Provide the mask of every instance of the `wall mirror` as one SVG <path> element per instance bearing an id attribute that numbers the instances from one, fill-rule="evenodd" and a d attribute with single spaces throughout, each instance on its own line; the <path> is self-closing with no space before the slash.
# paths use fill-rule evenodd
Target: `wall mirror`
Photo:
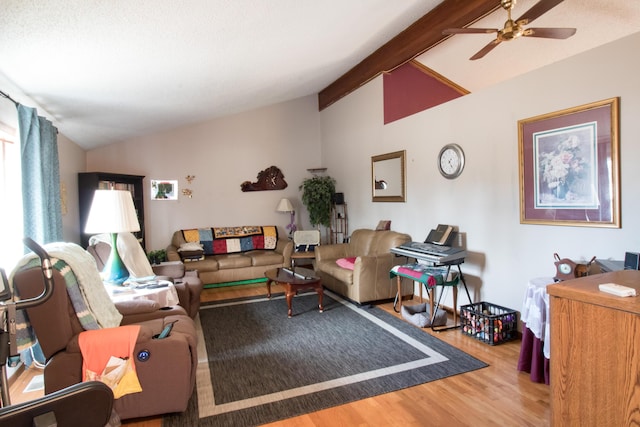
<path id="1" fill-rule="evenodd" d="M 372 191 L 372 202 L 406 202 L 406 175 L 405 164 L 406 150 L 395 152 L 371 157 Z"/>

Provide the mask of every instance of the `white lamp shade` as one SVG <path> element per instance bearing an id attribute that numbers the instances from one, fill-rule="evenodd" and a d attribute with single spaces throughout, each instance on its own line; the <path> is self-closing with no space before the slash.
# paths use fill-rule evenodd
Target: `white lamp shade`
<path id="1" fill-rule="evenodd" d="M 288 199 L 284 198 L 282 199 L 281 199 L 278 205 L 276 210 L 280 212 L 290 212 L 294 211 L 294 209 L 291 203 Z"/>
<path id="2" fill-rule="evenodd" d="M 85 228 L 85 233 L 109 233 L 132 232 L 140 231 L 140 227 L 130 191 L 120 190 L 96 190 L 91 207 Z"/>

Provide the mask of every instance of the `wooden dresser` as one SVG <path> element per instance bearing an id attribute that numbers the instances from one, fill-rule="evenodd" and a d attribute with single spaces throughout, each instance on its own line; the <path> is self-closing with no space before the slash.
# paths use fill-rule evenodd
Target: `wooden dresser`
<path id="1" fill-rule="evenodd" d="M 546 290 L 550 296 L 551 375 L 550 379 L 551 393 L 551 426 L 617 426 L 640 425 L 640 271 L 624 270 L 590 276 L 549 285 Z M 598 285 L 611 282 L 635 288 L 638 296 L 634 297 L 619 297 L 599 291 Z"/>

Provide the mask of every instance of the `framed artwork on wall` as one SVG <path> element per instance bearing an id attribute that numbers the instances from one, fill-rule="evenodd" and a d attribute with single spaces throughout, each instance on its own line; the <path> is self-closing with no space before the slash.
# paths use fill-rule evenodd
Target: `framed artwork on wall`
<path id="1" fill-rule="evenodd" d="M 178 180 L 151 180 L 151 196 L 152 200 L 177 200 L 178 196 Z"/>
<path id="2" fill-rule="evenodd" d="M 524 224 L 559 225 L 620 228 L 619 141 L 619 98 L 612 98 L 518 121 L 519 140 L 520 202 L 520 222 Z"/>

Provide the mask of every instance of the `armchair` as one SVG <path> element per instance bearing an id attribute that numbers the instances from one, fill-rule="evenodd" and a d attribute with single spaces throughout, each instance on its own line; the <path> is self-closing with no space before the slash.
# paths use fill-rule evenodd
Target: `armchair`
<path id="1" fill-rule="evenodd" d="M 142 276 L 155 274 L 160 279 L 172 281 L 177 291 L 180 306 L 184 308 L 190 317 L 194 318 L 200 309 L 200 296 L 203 289 L 203 284 L 195 270 L 185 270 L 184 264 L 180 261 L 172 262 L 156 266 L 150 265 L 139 243 L 131 233 L 120 233 L 118 241 L 119 251 L 123 255 L 125 263 L 132 273 L 139 271 L 143 272 Z M 98 271 L 102 270 L 109 256 L 111 247 L 106 237 L 93 236 L 87 251 L 95 258 Z M 133 257 L 134 252 L 138 255 L 135 259 L 137 263 L 137 268 L 129 268 L 128 264 Z"/>
<path id="2" fill-rule="evenodd" d="M 188 312 L 186 313 L 194 319 L 200 308 L 201 301 L 200 296 L 204 286 L 198 275 L 197 270 L 186 270 L 183 261 L 171 261 L 156 265 L 151 265 L 152 269 L 159 278 L 169 280 L 173 282 L 179 297 L 179 304 Z"/>
<path id="3" fill-rule="evenodd" d="M 393 266 L 400 263 L 395 255 L 390 253 L 390 249 L 411 241 L 411 235 L 390 231 L 378 231 L 366 229 L 354 230 L 348 243 L 325 245 L 315 247 L 316 267 L 316 273 L 321 279 L 323 286 L 360 304 L 375 301 L 394 298 L 397 291 L 396 287 L 389 278 L 389 272 Z"/>
<path id="4" fill-rule="evenodd" d="M 132 353 L 138 379 L 142 388 L 142 392 L 126 394 L 114 401 L 114 408 L 121 419 L 144 417 L 172 412 L 181 412 L 185 410 L 194 387 L 197 362 L 195 323 L 181 308 L 160 309 L 152 304 L 143 307 L 142 312 L 136 309 L 141 304 L 137 302 L 125 310 L 120 310 L 122 317 L 119 325 L 136 324 L 141 326 Z M 85 330 L 75 311 L 71 298 L 67 291 L 67 281 L 61 271 L 54 269 L 53 274 L 54 285 L 52 296 L 43 304 L 26 309 L 30 325 L 34 330 L 47 361 L 44 370 L 45 395 L 81 382 L 83 377 L 83 359 L 78 336 Z M 40 294 L 44 285 L 41 269 L 26 266 L 14 272 L 12 280 L 16 294 L 24 299 Z M 153 339 L 155 335 L 159 334 L 167 322 L 176 321 L 170 335 L 163 339 Z M 103 306 L 114 304 L 108 299 L 101 302 Z"/>

